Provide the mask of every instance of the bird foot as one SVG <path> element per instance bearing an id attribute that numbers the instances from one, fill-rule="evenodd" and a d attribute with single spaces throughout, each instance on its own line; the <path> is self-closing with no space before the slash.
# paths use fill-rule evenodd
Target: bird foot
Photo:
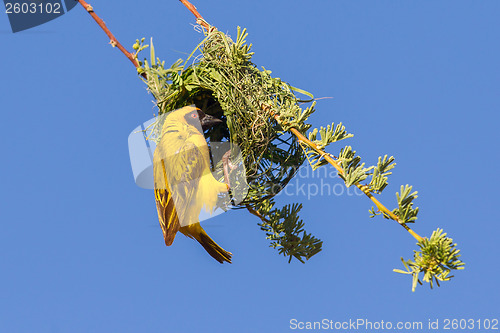
<path id="1" fill-rule="evenodd" d="M 228 189 L 232 189 L 231 188 L 229 177 L 230 173 L 236 169 L 237 167 L 231 162 L 230 158 L 231 154 L 231 150 L 228 150 L 223 156 L 222 158 L 223 166 L 224 180 L 228 187 Z"/>

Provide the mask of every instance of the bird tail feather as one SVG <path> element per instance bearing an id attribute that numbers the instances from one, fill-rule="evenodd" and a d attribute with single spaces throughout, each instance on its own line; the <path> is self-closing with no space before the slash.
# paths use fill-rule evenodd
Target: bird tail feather
<path id="1" fill-rule="evenodd" d="M 220 263 L 226 262 L 231 263 L 232 253 L 227 251 L 222 248 L 209 237 L 205 232 L 201 232 L 198 237 L 196 237 L 197 240 L 212 257 Z"/>

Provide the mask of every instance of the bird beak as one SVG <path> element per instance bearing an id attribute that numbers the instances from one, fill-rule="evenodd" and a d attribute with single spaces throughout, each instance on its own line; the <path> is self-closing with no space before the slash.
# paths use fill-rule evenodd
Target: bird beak
<path id="1" fill-rule="evenodd" d="M 223 121 L 210 115 L 206 114 L 203 113 L 203 117 L 200 117 L 200 119 L 203 131 L 204 131 L 216 125 L 216 124 L 223 123 Z"/>

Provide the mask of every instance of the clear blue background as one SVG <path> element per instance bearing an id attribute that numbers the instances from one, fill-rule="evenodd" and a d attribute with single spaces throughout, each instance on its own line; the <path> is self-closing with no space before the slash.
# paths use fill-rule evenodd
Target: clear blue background
<path id="1" fill-rule="evenodd" d="M 342 121 L 355 136 L 349 142 L 368 163 L 375 163 L 378 155 L 395 155 L 398 165 L 381 200 L 393 208 L 400 184 L 412 184 L 419 193 L 417 204 L 421 210 L 414 229 L 424 237 L 440 226 L 457 242 L 467 266 L 451 281 L 432 291 L 425 285 L 412 294 L 410 277 L 391 272 L 401 266 L 400 257 L 410 258 L 416 241 L 393 221 L 369 218 L 370 201 L 363 197 L 345 195 L 281 196 L 280 202 L 303 202 L 307 230 L 324 239 L 324 250 L 305 264 L 288 262 L 269 246 L 256 218 L 243 211 L 233 211 L 206 222 L 205 229 L 218 243 L 234 253 L 234 264 L 219 265 L 195 242 L 180 235 L 169 249 L 163 243 L 152 191 L 140 189 L 133 182 L 126 139 L 131 130 L 154 114 L 152 99 L 127 58 L 107 44 L 107 37 L 80 6 L 58 19 L 28 31 L 12 34 L 6 15 L 0 14 L 1 165 L 0 206 L 0 332 L 289 332 L 291 318 L 303 321 L 366 319 L 372 321 L 424 321 L 449 318 L 499 318 L 498 167 L 500 88 L 499 1 L 257 1 L 251 2 L 217 1 L 195 3 L 208 21 L 235 37 L 237 26 L 248 27 L 257 65 L 273 70 L 273 74 L 320 97 L 334 97 L 319 101 L 312 121 L 315 126 Z M 194 16 L 177 1 L 121 1 L 92 1 L 94 8 L 121 42 L 130 49 L 136 38 L 153 36 L 158 55 L 169 63 L 190 52 L 203 36 L 193 30 Z M 298 179 L 304 184 L 319 182 L 310 175 Z M 339 183 L 338 179 L 327 177 L 327 182 Z M 329 150 L 337 154 L 340 145 Z"/>

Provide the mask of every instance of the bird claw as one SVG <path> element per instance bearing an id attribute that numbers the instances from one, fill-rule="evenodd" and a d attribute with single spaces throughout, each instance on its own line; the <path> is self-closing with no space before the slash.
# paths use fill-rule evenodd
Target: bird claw
<path id="1" fill-rule="evenodd" d="M 237 168 L 231 161 L 230 158 L 231 154 L 231 150 L 229 150 L 223 155 L 222 160 L 223 164 L 224 180 L 228 187 L 228 189 L 231 189 L 230 181 L 229 178 L 229 174 Z"/>

